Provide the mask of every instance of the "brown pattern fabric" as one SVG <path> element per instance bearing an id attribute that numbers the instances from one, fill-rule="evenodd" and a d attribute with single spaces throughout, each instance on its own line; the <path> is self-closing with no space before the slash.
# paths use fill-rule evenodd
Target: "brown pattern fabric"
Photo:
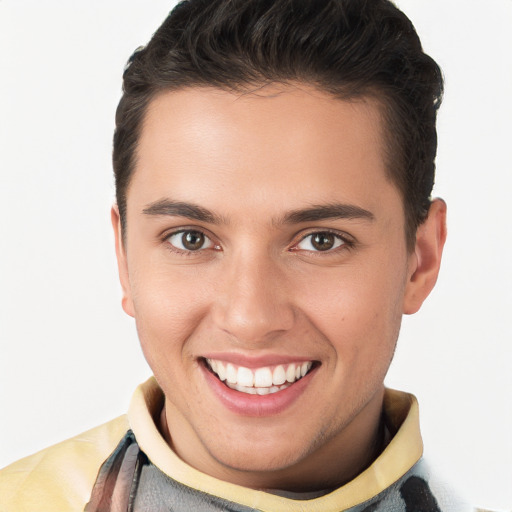
<path id="1" fill-rule="evenodd" d="M 105 461 L 101 467 L 89 501 L 85 508 L 85 512 L 132 512 L 141 469 L 147 459 L 136 442 L 134 434 L 130 429 L 110 457 Z"/>

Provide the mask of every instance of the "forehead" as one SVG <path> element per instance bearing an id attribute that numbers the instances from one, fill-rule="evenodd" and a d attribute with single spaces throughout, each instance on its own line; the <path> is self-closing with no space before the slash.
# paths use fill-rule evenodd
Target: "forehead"
<path id="1" fill-rule="evenodd" d="M 226 91 L 214 88 L 191 88 L 159 94 L 148 106 L 138 147 L 136 168 L 128 193 L 128 202 L 135 196 L 139 203 L 150 202 L 169 195 L 180 200 L 196 202 L 212 208 L 228 209 L 227 200 L 242 197 L 247 199 L 243 206 L 247 209 L 252 205 L 257 211 L 263 201 L 278 208 L 282 201 L 313 204 L 349 200 L 364 201 L 368 207 L 379 198 L 379 188 L 394 188 L 387 178 L 384 158 L 381 115 L 377 101 L 369 99 L 349 101 L 337 99 L 312 87 L 284 85 L 264 87 L 243 93 Z"/>

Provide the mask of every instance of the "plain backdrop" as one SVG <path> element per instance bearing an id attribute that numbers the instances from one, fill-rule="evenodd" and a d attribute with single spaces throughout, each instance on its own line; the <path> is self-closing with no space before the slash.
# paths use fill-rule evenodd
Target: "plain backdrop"
<path id="1" fill-rule="evenodd" d="M 139 349 L 133 321 L 121 311 L 109 212 L 114 193 L 110 159 L 114 113 L 120 94 L 122 68 L 133 49 L 147 41 L 172 7 L 173 1 L 120 0 L 77 2 L 50 0 L 0 0 L 0 466 L 124 413 L 134 387 L 151 374 Z M 426 49 L 441 65 L 446 77 L 446 95 L 439 119 L 438 174 L 436 192 L 449 204 L 449 239 L 437 288 L 417 315 L 405 318 L 395 358 L 386 384 L 415 393 L 420 401 L 422 427 L 427 456 L 474 504 L 498 510 L 512 510 L 512 408 L 511 404 L 512 220 L 510 195 L 512 188 L 512 0 L 399 0 L 398 5 L 412 18 Z"/>

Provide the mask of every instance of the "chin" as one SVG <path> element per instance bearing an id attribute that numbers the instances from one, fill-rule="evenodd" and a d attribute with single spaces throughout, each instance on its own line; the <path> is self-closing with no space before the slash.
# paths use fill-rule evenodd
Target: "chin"
<path id="1" fill-rule="evenodd" d="M 300 453 L 292 447 L 283 447 L 283 440 L 284 438 L 280 437 L 277 443 L 270 443 L 263 446 L 255 442 L 241 443 L 235 448 L 233 444 L 221 448 L 217 443 L 214 449 L 210 453 L 220 464 L 230 470 L 243 473 L 263 473 L 283 471 L 293 466 L 301 461 L 303 457 L 303 448 Z"/>

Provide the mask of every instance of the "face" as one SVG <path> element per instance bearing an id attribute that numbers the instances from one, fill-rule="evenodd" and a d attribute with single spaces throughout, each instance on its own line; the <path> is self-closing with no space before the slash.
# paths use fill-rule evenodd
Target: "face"
<path id="1" fill-rule="evenodd" d="M 407 252 L 402 199 L 385 172 L 379 109 L 372 101 L 341 101 L 309 87 L 281 86 L 240 94 L 209 88 L 193 88 L 161 94 L 150 104 L 141 135 L 136 168 L 127 193 L 127 227 L 125 243 L 121 243 L 117 213 L 113 213 L 126 312 L 135 317 L 143 351 L 166 397 L 165 416 L 174 450 L 187 462 L 210 475 L 251 487 L 306 488 L 304 482 L 328 484 L 368 465 L 379 422 L 384 378 L 392 358 L 403 312 L 412 312 L 424 296 L 414 287 L 420 267 L 418 252 Z"/>

